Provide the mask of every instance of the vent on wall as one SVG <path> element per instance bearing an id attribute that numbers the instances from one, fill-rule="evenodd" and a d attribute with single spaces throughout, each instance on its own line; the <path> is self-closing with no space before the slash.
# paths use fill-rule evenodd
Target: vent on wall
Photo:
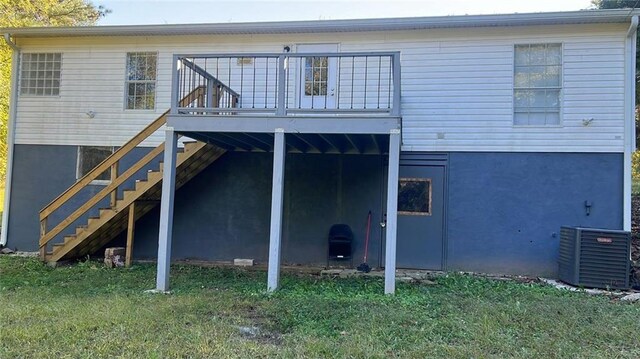
<path id="1" fill-rule="evenodd" d="M 560 235 L 559 279 L 575 286 L 599 288 L 624 289 L 629 289 L 630 249 L 630 242 L 631 236 L 629 232 L 612 230 L 572 227 L 562 227 Z"/>

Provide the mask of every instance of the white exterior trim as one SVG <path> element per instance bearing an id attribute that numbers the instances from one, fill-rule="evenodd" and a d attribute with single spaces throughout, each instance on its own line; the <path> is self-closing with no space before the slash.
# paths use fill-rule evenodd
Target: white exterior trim
<path id="1" fill-rule="evenodd" d="M 9 226 L 8 226 L 10 202 L 11 198 L 11 190 L 13 170 L 13 160 L 15 136 L 15 129 L 17 108 L 18 92 L 18 77 L 20 57 L 20 48 L 13 43 L 9 35 L 6 33 L 4 37 L 7 44 L 13 49 L 12 56 L 12 64 L 10 84 L 10 101 L 8 122 L 7 143 L 7 158 L 5 184 L 5 194 L 3 207 L 2 224 L 0 239 L 0 245 L 3 246 L 7 244 Z"/>
<path id="2" fill-rule="evenodd" d="M 16 28 L 0 28 L 0 33 L 8 32 L 18 37 L 101 36 L 132 36 L 218 34 L 222 35 L 239 34 L 269 34 L 368 31 L 413 30 L 424 29 L 541 25 L 605 23 L 627 23 L 631 16 L 640 13 L 639 11 L 624 9 L 613 10 L 587 10 L 564 12 L 530 13 L 514 14 L 448 16 L 374 19 L 305 21 L 224 23 L 212 24 L 131 25 L 121 26 L 50 27 Z"/>
<path id="3" fill-rule="evenodd" d="M 635 149 L 635 78 L 636 56 L 636 44 L 638 21 L 638 16 L 634 15 L 631 20 L 631 24 L 628 31 L 626 39 L 625 94 L 624 154 L 623 191 L 623 230 L 631 232 L 632 202 L 631 198 L 632 192 L 632 154 Z"/>

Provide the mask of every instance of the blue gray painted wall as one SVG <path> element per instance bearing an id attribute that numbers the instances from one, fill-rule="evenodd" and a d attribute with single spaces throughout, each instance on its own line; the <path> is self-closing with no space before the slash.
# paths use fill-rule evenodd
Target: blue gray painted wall
<path id="1" fill-rule="evenodd" d="M 228 260 L 235 258 L 253 258 L 259 261 L 266 261 L 268 256 L 272 161 L 272 154 L 232 152 L 223 156 L 176 193 L 172 253 L 174 259 Z M 380 227 L 376 224 L 381 216 L 381 199 L 382 157 L 370 155 L 343 155 L 287 154 L 285 168 L 285 198 L 282 257 L 283 263 L 299 263 L 321 265 L 326 263 L 328 231 L 332 224 L 345 223 L 351 226 L 354 233 L 354 265 L 359 264 L 363 254 L 367 215 L 370 209 L 373 213 L 373 220 L 369 255 L 375 266 L 379 255 Z M 154 258 L 157 254 L 158 222 L 159 214 L 157 208 L 140 220 L 136 228 L 134 253 L 137 258 Z"/>
<path id="2" fill-rule="evenodd" d="M 447 167 L 446 269 L 555 276 L 557 272 L 558 232 L 561 224 L 618 229 L 622 228 L 622 154 L 500 153 L 449 153 Z M 381 235 L 379 223 L 383 216 L 381 194 L 385 176 L 383 157 L 371 155 L 342 155 L 288 154 L 286 161 L 283 262 L 324 265 L 326 256 L 326 237 L 331 224 L 343 222 L 350 225 L 355 233 L 354 264 L 359 264 L 363 254 L 367 212 L 372 209 L 373 219 L 369 258 L 372 265 L 379 266 Z M 228 260 L 244 256 L 265 262 L 268 251 L 272 155 L 268 153 L 235 153 L 227 153 L 178 191 L 176 198 L 173 250 L 174 259 Z M 77 148 L 73 146 L 37 146 L 17 145 L 16 150 L 8 245 L 23 250 L 37 250 L 39 230 L 38 211 L 75 181 Z M 135 258 L 155 258 L 157 250 L 158 209 L 141 218 L 136 227 Z M 78 203 L 100 190 L 101 186 L 92 186 L 74 200 Z M 149 149 L 140 149 L 125 161 L 129 163 L 145 154 Z M 587 217 L 584 205 L 585 200 L 592 203 L 591 213 Z M 64 210 L 51 219 L 55 223 L 65 214 Z"/>
<path id="3" fill-rule="evenodd" d="M 226 260 L 242 257 L 267 260 L 268 247 L 271 189 L 272 154 L 235 152 L 226 154 L 178 191 L 176 198 L 173 251 L 174 259 Z M 371 233 L 370 258 L 379 258 L 380 229 L 377 225 L 381 216 L 381 199 L 382 157 L 369 155 L 346 155 L 288 154 L 286 164 L 283 263 L 325 264 L 328 230 L 333 223 L 345 223 L 351 226 L 355 234 L 354 255 L 361 259 L 363 254 L 367 212 L 372 209 L 374 219 Z M 38 250 L 39 226 L 38 211 L 76 181 L 77 146 L 34 146 L 20 145 L 16 147 L 8 246 L 27 251 Z M 155 258 L 157 250 L 158 209 L 139 220 L 136 227 L 135 258 Z M 104 186 L 92 185 L 77 195 L 66 205 L 50 217 L 49 224 L 51 228 L 82 203 L 101 190 Z M 127 167 L 148 152 L 148 148 L 140 148 L 122 160 L 122 169 Z M 84 224 L 88 215 L 97 215 L 97 208 L 108 206 L 105 200 L 67 229 L 66 233 L 73 233 L 76 224 Z M 141 176 L 149 169 L 156 168 L 158 160 L 141 170 Z M 133 187 L 133 179 L 124 184 L 120 190 Z M 123 242 L 122 236 L 115 241 Z"/>
<path id="4" fill-rule="evenodd" d="M 446 267 L 450 270 L 464 270 L 494 273 L 504 273 L 555 276 L 557 272 L 558 238 L 560 226 L 565 225 L 621 229 L 623 220 L 622 205 L 623 159 L 622 154 L 535 153 L 449 153 L 448 247 Z M 585 200 L 592 203 L 591 214 L 587 217 L 584 204 Z"/>
<path id="5" fill-rule="evenodd" d="M 14 150 L 14 163 L 7 246 L 24 251 L 37 251 L 39 239 L 39 211 L 59 195 L 76 181 L 76 174 L 78 146 L 30 145 L 15 145 Z M 81 204 L 102 190 L 103 185 L 89 185 L 58 210 L 49 217 L 49 229 L 66 217 Z M 126 168 L 137 161 L 151 149 L 145 148 L 137 148 L 121 160 L 122 166 Z M 77 221 L 68 227 L 70 233 L 74 233 L 76 225 L 85 223 L 88 216 L 97 215 L 99 207 L 108 207 L 108 199 L 105 199 Z M 141 173 L 158 165 L 159 157 L 149 165 L 142 169 Z M 124 188 L 132 187 L 135 179 L 130 179 L 120 189 L 120 194 Z M 62 236 L 58 236 L 52 243 L 61 240 Z"/>

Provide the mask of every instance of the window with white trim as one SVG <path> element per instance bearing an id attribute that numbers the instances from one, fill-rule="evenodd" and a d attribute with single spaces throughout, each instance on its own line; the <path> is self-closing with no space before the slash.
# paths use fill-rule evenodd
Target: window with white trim
<path id="1" fill-rule="evenodd" d="M 562 44 L 529 44 L 527 45 L 515 45 L 514 50 L 515 59 L 514 74 L 514 125 L 560 125 L 560 97 L 562 82 Z"/>
<path id="2" fill-rule="evenodd" d="M 20 95 L 51 96 L 57 96 L 60 92 L 61 64 L 61 53 L 23 53 L 22 57 L 20 77 Z"/>
<path id="3" fill-rule="evenodd" d="M 155 109 L 156 87 L 157 65 L 157 53 L 153 52 L 136 52 L 134 53 L 127 53 L 125 93 L 126 109 L 142 109 L 144 110 Z"/>
<path id="4" fill-rule="evenodd" d="M 114 147 L 98 146 L 78 146 L 78 152 L 77 165 L 76 178 L 80 179 L 108 157 L 114 152 Z M 95 184 L 107 184 L 111 179 L 111 167 L 98 176 L 92 183 Z"/>

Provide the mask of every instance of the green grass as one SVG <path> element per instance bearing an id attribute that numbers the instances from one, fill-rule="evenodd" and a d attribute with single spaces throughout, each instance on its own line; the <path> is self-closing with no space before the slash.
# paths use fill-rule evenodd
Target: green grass
<path id="1" fill-rule="evenodd" d="M 565 292 L 535 284 L 524 284 L 455 275 L 437 278 L 435 285 L 399 284 L 397 296 L 382 296 L 383 284 L 380 279 L 334 279 L 303 275 L 284 274 L 281 290 L 271 296 L 265 293 L 266 276 L 264 272 L 176 265 L 172 269 L 173 294 L 168 295 L 146 294 L 142 291 L 153 287 L 155 268 L 151 265 L 136 265 L 129 269 L 107 269 L 96 263 L 88 262 L 73 266 L 51 269 L 34 259 L 0 256 L 0 358 L 90 358 L 113 357 L 142 358 L 272 358 L 277 357 L 308 358 L 343 357 L 362 358 L 577 358 L 640 358 L 640 304 L 619 303 L 608 298 Z M 240 334 L 239 326 L 259 327 L 260 331 L 254 337 Z"/>

